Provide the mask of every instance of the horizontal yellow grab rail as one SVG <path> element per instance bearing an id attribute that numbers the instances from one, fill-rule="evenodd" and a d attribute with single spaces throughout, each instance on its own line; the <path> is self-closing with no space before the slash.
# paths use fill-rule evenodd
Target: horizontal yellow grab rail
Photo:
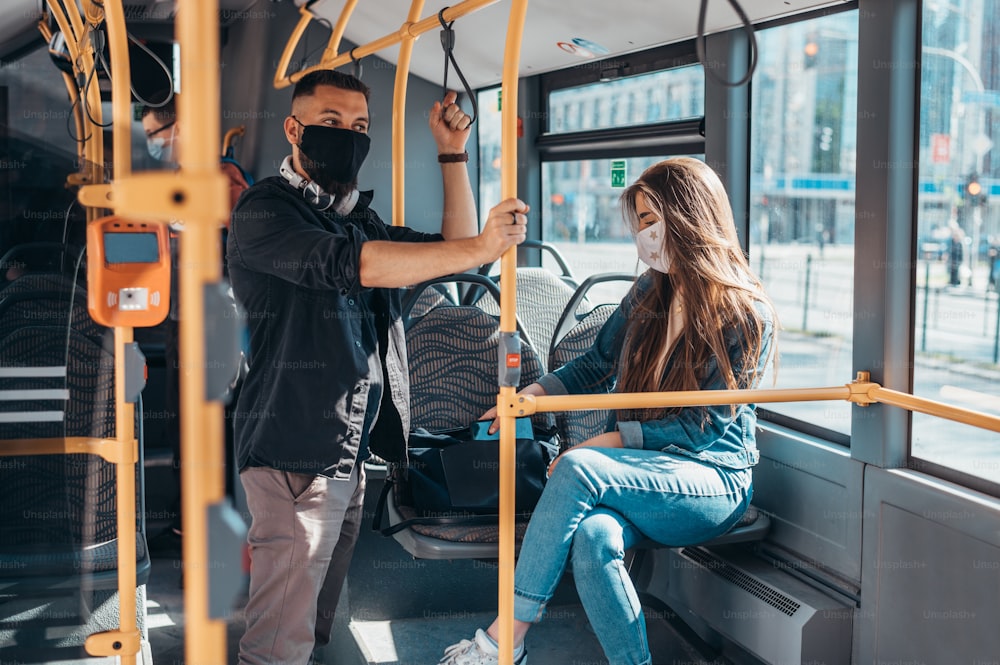
<path id="1" fill-rule="evenodd" d="M 111 439 L 88 437 L 68 437 L 64 438 L 47 438 L 6 440 L 0 441 L 0 457 L 65 454 L 90 454 L 97 455 L 111 463 L 135 463 L 138 459 L 138 442 L 133 439 L 131 443 L 120 444 L 117 439 Z"/>
<path id="2" fill-rule="evenodd" d="M 510 403 L 502 404 L 501 415 L 524 416 L 540 412 L 571 411 L 598 409 L 647 408 L 752 403 L 847 400 L 862 406 L 878 403 L 902 408 L 993 431 L 1000 432 L 1000 417 L 994 416 L 885 388 L 868 380 L 869 372 L 858 372 L 858 380 L 843 386 L 787 389 L 716 390 L 547 396 L 515 395 Z"/>
<path id="3" fill-rule="evenodd" d="M 881 387 L 876 385 L 867 392 L 877 402 L 910 410 L 993 431 L 1000 432 L 1000 417 L 989 415 L 968 409 L 953 406 L 932 400 Z"/>
<path id="4" fill-rule="evenodd" d="M 748 403 L 850 400 L 852 395 L 852 385 L 835 387 L 788 389 L 710 390 L 665 392 L 623 393 L 592 395 L 542 396 L 517 395 L 513 406 L 517 416 L 533 414 L 539 412 L 599 409 L 645 408 Z"/>
<path id="5" fill-rule="evenodd" d="M 321 62 L 283 77 L 284 69 L 281 64 L 287 65 L 284 55 L 278 69 L 274 82 L 275 88 L 280 89 L 288 86 L 296 82 L 309 73 L 322 69 L 333 69 L 375 53 L 400 43 L 405 36 L 415 38 L 441 25 L 436 14 L 419 21 L 403 23 L 397 31 L 355 48 L 346 53 L 342 53 L 331 59 L 326 56 L 331 50 L 329 46 Z M 465 0 L 444 10 L 443 17 L 446 22 L 450 22 L 491 4 L 495 4 L 499 0 Z M 303 15 L 291 38 L 298 42 L 308 22 Z M 335 30 L 331 38 L 331 45 L 335 37 L 338 43 L 341 35 Z"/>

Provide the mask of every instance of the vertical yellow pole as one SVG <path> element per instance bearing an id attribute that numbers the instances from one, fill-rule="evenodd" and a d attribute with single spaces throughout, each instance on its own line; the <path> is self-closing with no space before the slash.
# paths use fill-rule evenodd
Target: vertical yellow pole
<path id="1" fill-rule="evenodd" d="M 500 510 L 498 604 L 499 630 L 499 664 L 513 665 L 514 524 L 515 504 L 515 417 L 500 407 Z M 522 36 L 528 0 L 513 0 L 507 30 L 502 78 L 501 198 L 505 199 L 517 196 L 517 132 L 518 75 Z M 502 332 L 512 333 L 516 331 L 516 247 L 511 247 L 503 255 L 501 261 L 501 307 L 500 328 Z M 517 389 L 513 386 L 501 386 L 499 390 L 498 406 L 512 403 Z"/>
<path id="2" fill-rule="evenodd" d="M 181 307 L 179 345 L 180 354 L 181 456 L 186 633 L 185 662 L 189 665 L 222 665 L 226 662 L 225 623 L 209 618 L 208 575 L 207 506 L 222 501 L 224 457 L 222 404 L 205 400 L 204 284 L 217 282 L 221 276 L 220 226 L 226 205 L 212 205 L 211 209 L 197 210 L 184 218 L 185 228 L 180 237 L 179 303 Z M 226 195 L 217 152 L 220 142 L 218 0 L 180 0 L 178 7 L 176 28 L 180 49 L 183 90 L 179 96 L 178 121 L 182 126 L 180 152 L 181 180 L 185 186 L 216 179 L 221 187 L 213 189 L 214 198 Z M 174 195 L 184 197 L 184 187 Z"/>
<path id="3" fill-rule="evenodd" d="M 405 226 L 405 117 L 406 93 L 412 50 L 416 38 L 409 33 L 409 27 L 420 19 L 424 0 L 412 0 L 406 23 L 400 29 L 401 40 L 399 50 L 393 97 L 392 132 L 392 226 Z"/>
<path id="4" fill-rule="evenodd" d="M 333 29 L 327 46 L 324 51 L 321 61 L 332 60 L 338 53 L 341 40 L 347 24 L 356 6 L 358 0 L 347 0 Z"/>
<path id="5" fill-rule="evenodd" d="M 104 0 L 104 11 L 107 28 L 110 62 L 114 72 L 112 83 L 112 118 L 114 179 L 123 179 L 131 175 L 131 126 L 132 122 L 130 81 L 131 75 L 124 11 L 120 0 Z M 97 86 L 96 76 L 92 86 Z"/>
<path id="6" fill-rule="evenodd" d="M 83 119 L 79 103 L 79 92 L 76 88 L 74 78 L 66 72 L 62 72 L 62 76 L 67 89 L 68 97 L 70 101 L 75 129 L 75 135 L 78 139 L 83 136 Z M 50 41 L 53 35 L 53 31 L 49 26 L 47 20 L 43 18 L 39 21 L 38 28 L 43 37 L 46 42 Z M 84 156 L 82 143 L 77 142 L 77 157 L 78 163 L 83 163 Z M 51 6 L 48 6 L 50 15 L 55 17 L 56 15 Z M 76 57 L 72 55 L 75 50 L 75 46 L 71 51 L 71 56 L 75 61 Z M 58 18 L 55 19 L 58 24 Z"/>
<path id="7" fill-rule="evenodd" d="M 77 138 L 81 141 L 78 150 L 80 161 L 80 172 L 70 178 L 71 184 L 99 184 L 103 182 L 104 175 L 103 162 L 103 145 L 101 128 L 91 124 L 85 111 L 86 104 L 94 121 L 100 123 L 102 113 L 99 86 L 95 79 L 91 84 L 88 95 L 84 96 L 82 88 L 77 96 L 78 100 L 77 113 L 83 123 Z M 95 64 L 94 52 L 88 41 L 86 28 L 75 3 L 70 3 L 68 11 L 59 0 L 48 0 L 48 7 L 60 30 L 63 34 L 77 75 L 84 77 L 92 70 Z M 88 207 L 86 211 L 87 220 L 91 221 L 103 215 L 102 209 Z"/>
<path id="8" fill-rule="evenodd" d="M 127 178 L 131 172 L 131 116 L 130 67 L 123 11 L 120 0 L 105 0 L 103 9 L 107 26 L 110 59 L 114 70 L 112 78 L 113 158 L 114 178 Z M 135 465 L 139 456 L 132 454 L 119 459 L 117 465 L 118 587 L 120 611 L 120 631 L 126 635 L 137 633 L 136 616 L 136 530 Z M 125 385 L 125 345 L 133 341 L 132 327 L 116 327 L 114 332 L 115 342 L 115 377 L 116 437 L 122 450 L 135 450 L 137 445 L 134 433 L 134 404 L 126 402 Z M 136 661 L 135 653 L 121 654 L 121 665 L 133 665 Z M 103 143 L 103 134 L 101 128 L 94 128 L 98 143 Z M 96 76 L 90 87 L 98 90 Z M 88 11 L 88 18 L 94 16 Z"/>

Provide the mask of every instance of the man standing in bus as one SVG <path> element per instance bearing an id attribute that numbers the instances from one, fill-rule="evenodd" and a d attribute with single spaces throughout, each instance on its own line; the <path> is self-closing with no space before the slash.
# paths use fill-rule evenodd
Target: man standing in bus
<path id="1" fill-rule="evenodd" d="M 249 370 L 235 413 L 237 460 L 252 519 L 249 534 L 251 569 L 246 631 L 240 643 L 239 663 L 305 665 L 315 647 L 329 642 L 334 612 L 358 534 L 365 485 L 363 463 L 371 450 L 387 460 L 404 460 L 409 419 L 409 391 L 399 288 L 496 260 L 508 247 L 524 241 L 527 205 L 511 198 L 493 208 L 482 232 L 477 234 L 476 210 L 466 167 L 470 120 L 449 93 L 432 107 L 429 122 L 441 166 L 444 194 L 441 234 L 428 234 L 385 224 L 370 207 L 372 193 L 357 190 L 357 175 L 369 149 L 368 87 L 355 77 L 323 69 L 304 76 L 294 87 L 290 114 L 284 121 L 284 134 L 292 149 L 276 176 L 262 180 L 243 195 L 232 216 L 227 255 L 234 292 L 247 310 L 250 330 Z"/>

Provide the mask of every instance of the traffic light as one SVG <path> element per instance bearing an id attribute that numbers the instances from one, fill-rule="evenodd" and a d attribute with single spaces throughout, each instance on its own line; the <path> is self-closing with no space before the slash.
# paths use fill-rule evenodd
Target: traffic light
<path id="1" fill-rule="evenodd" d="M 978 178 L 978 174 L 972 173 L 967 178 L 962 191 L 962 195 L 963 201 L 967 203 L 970 207 L 986 205 L 986 194 L 984 189 Z"/>
<path id="2" fill-rule="evenodd" d="M 810 69 L 815 67 L 819 50 L 819 46 L 817 36 L 813 32 L 806 36 L 806 42 L 803 49 L 804 53 L 804 69 Z"/>

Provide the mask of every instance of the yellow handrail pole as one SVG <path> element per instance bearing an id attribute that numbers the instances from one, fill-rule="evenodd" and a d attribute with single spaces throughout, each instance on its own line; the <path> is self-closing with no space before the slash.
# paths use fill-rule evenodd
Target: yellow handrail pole
<path id="1" fill-rule="evenodd" d="M 110 60 L 110 65 L 114 71 L 112 78 L 112 120 L 114 177 L 125 179 L 131 174 L 131 126 L 132 122 L 131 105 L 131 74 L 127 35 L 122 0 L 103 0 Z M 93 0 L 85 0 L 85 5 L 91 5 Z"/>
<path id="2" fill-rule="evenodd" d="M 237 136 L 244 136 L 246 132 L 246 125 L 240 125 L 230 129 L 224 135 L 222 147 L 222 157 L 226 154 L 231 145 L 233 138 Z"/>
<path id="3" fill-rule="evenodd" d="M 180 42 L 181 70 L 184 92 L 179 96 L 178 117 L 184 126 L 179 154 L 181 180 L 186 189 L 204 180 L 211 183 L 210 199 L 204 209 L 192 209 L 184 216 L 185 228 L 180 235 L 180 254 L 184 268 L 179 274 L 181 392 L 181 457 L 186 630 L 185 661 L 190 665 L 201 664 L 222 665 L 226 662 L 225 623 L 209 617 L 207 507 L 222 501 L 224 457 L 222 403 L 206 401 L 206 364 L 204 332 L 204 285 L 218 282 L 221 276 L 220 224 L 224 221 L 229 196 L 226 179 L 219 169 L 220 108 L 218 0 L 179 0 L 175 30 Z"/>
<path id="4" fill-rule="evenodd" d="M 57 22 L 60 26 L 68 43 L 71 41 L 78 45 L 84 33 L 83 28 L 83 23 L 80 19 L 77 13 L 78 9 L 75 3 L 67 3 L 66 0 L 48 0 L 49 7 L 53 9 L 57 8 L 64 18 L 65 23 L 60 22 L 57 15 Z"/>
<path id="5" fill-rule="evenodd" d="M 874 400 L 880 403 L 922 413 L 989 430 L 1000 432 L 1000 417 L 989 415 L 964 408 L 951 406 L 940 402 L 881 387 L 876 385 L 868 391 L 868 395 Z"/>
<path id="6" fill-rule="evenodd" d="M 416 37 L 408 35 L 407 28 L 419 19 L 425 0 L 412 0 L 406 22 L 401 27 L 399 33 L 401 37 L 394 87 L 392 121 L 392 226 L 405 226 L 405 112 L 407 85 L 411 56 Z"/>
<path id="7" fill-rule="evenodd" d="M 598 409 L 645 408 L 752 403 L 851 400 L 852 392 L 849 386 L 789 389 L 712 390 L 600 394 L 545 396 L 534 396 L 518 395 L 516 399 L 516 410 L 525 409 L 524 415 L 541 412 L 570 411 Z"/>
<path id="8" fill-rule="evenodd" d="M 357 0 L 347 0 L 331 33 L 330 38 L 321 58 L 321 62 L 336 57 L 347 24 L 357 4 Z M 409 18 L 408 21 L 415 21 L 419 19 L 419 14 L 415 17 Z"/>
<path id="9" fill-rule="evenodd" d="M 135 465 L 138 459 L 134 428 L 134 404 L 126 401 L 125 345 L 133 341 L 132 327 L 117 326 L 114 330 L 116 429 L 116 439 L 121 449 L 131 446 L 134 453 L 131 457 L 116 461 L 117 499 L 119 630 L 106 632 L 87 639 L 87 652 L 96 656 L 119 655 L 122 665 L 134 665 L 140 646 L 141 636 L 136 623 L 136 536 Z M 95 7 L 90 0 L 84 0 L 83 5 L 89 24 L 95 25 L 106 19 L 110 60 L 114 71 L 112 78 L 113 163 L 115 177 L 127 177 L 131 171 L 130 66 L 123 10 L 120 0 L 105 0 L 103 7 Z M 99 89 L 95 81 L 92 87 Z"/>
<path id="10" fill-rule="evenodd" d="M 415 38 L 441 25 L 436 14 L 419 21 L 402 25 L 399 30 L 337 56 L 331 60 L 324 59 L 316 65 L 295 72 L 285 77 L 278 75 L 286 70 L 294 45 L 291 40 L 297 41 L 301 37 L 302 21 L 297 25 L 283 54 L 274 83 L 275 88 L 280 89 L 295 83 L 307 74 L 320 69 L 334 69 L 350 62 L 354 59 L 359 59 L 400 43 L 404 35 Z M 464 0 L 444 10 L 443 18 L 450 22 L 484 7 L 495 3 L 500 0 Z"/>
<path id="11" fill-rule="evenodd" d="M 99 25 L 102 19 L 105 18 L 103 6 L 94 2 L 94 0 L 80 0 L 80 2 L 86 22 L 94 26 Z"/>
<path id="12" fill-rule="evenodd" d="M 84 22 L 74 1 L 61 0 L 70 29 L 66 36 L 72 35 L 73 39 L 77 46 L 77 57 L 73 60 L 77 71 L 85 77 L 97 66 L 97 58 L 89 39 L 89 28 Z M 78 138 L 85 139 L 84 148 L 85 159 L 81 167 L 81 184 L 99 184 L 104 182 L 104 152 L 102 128 L 95 124 L 89 133 Z M 96 123 L 103 123 L 101 99 L 99 84 L 96 80 L 92 80 L 86 96 L 81 88 L 80 104 L 83 115 L 85 132 L 91 117 Z M 88 206 L 86 211 L 88 223 L 103 214 L 103 210 Z"/>
<path id="13" fill-rule="evenodd" d="M 512 404 L 518 386 L 501 385 L 499 389 L 498 410 L 500 424 L 499 475 L 500 496 L 499 509 L 499 545 L 498 592 L 499 643 L 498 663 L 505 665 L 513 664 L 513 606 L 515 537 L 514 532 L 516 450 L 515 437 L 515 417 L 511 409 L 503 406 Z M 527 0 L 513 0 L 510 11 L 505 43 L 501 95 L 501 199 L 517 197 L 517 117 L 519 64 L 523 31 L 528 4 Z M 510 247 L 501 258 L 501 286 L 500 333 L 516 333 L 516 247 Z"/>
<path id="14" fill-rule="evenodd" d="M 287 69 L 294 51 L 298 44 L 308 25 L 314 17 L 305 5 L 299 8 L 301 16 L 287 43 L 277 66 L 273 84 L 278 89 L 289 86 L 291 80 L 287 73 Z M 346 26 L 357 4 L 357 0 L 347 0 L 335 25 L 321 59 L 322 62 L 335 57 Z"/>
<path id="15" fill-rule="evenodd" d="M 92 153 L 94 144 L 94 131 L 87 139 L 88 122 L 84 112 L 82 90 L 76 88 L 76 82 L 68 75 L 64 75 L 67 79 L 67 85 L 71 90 L 70 99 L 77 102 L 74 108 L 78 134 L 77 152 L 80 172 L 69 176 L 67 180 L 69 185 L 85 184 L 98 182 L 98 174 L 94 172 L 94 161 Z M 75 72 L 85 75 L 89 65 L 93 65 L 92 53 L 82 48 L 77 39 L 77 26 L 68 17 L 74 13 L 67 14 L 59 0 L 47 0 L 47 5 L 65 39 Z M 87 206 L 86 213 L 88 221 L 95 219 L 100 216 L 100 211 Z M 78 30 L 83 30 L 81 22 Z"/>
<path id="16" fill-rule="evenodd" d="M 299 10 L 301 16 L 292 33 L 279 60 L 274 79 L 273 84 L 276 89 L 280 89 L 288 86 L 291 82 L 290 77 L 286 76 L 286 72 L 291 60 L 292 55 L 307 27 L 313 18 L 312 14 L 308 10 L 306 6 L 302 6 Z"/>
<path id="17" fill-rule="evenodd" d="M 77 138 L 82 137 L 83 128 L 81 110 L 79 107 L 79 94 L 76 88 L 74 78 L 64 71 L 61 71 L 63 81 L 67 88 L 67 92 L 71 105 Z M 54 34 L 44 18 L 39 21 L 37 28 L 48 44 Z M 83 163 L 83 144 L 77 141 L 77 157 L 78 163 Z"/>

